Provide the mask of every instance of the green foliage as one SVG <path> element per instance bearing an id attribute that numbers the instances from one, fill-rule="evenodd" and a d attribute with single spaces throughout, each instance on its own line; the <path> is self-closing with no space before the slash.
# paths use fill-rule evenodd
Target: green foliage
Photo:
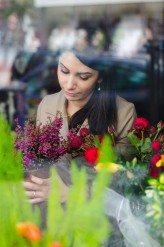
<path id="1" fill-rule="evenodd" d="M 117 173 L 113 176 L 117 178 L 117 179 L 115 187 L 116 191 L 118 191 L 120 192 L 126 197 L 133 201 L 134 200 L 144 195 L 145 195 L 145 189 L 147 185 L 148 168 L 146 164 L 142 164 L 142 165 L 138 163 L 136 158 L 135 158 L 130 162 L 126 161 L 125 163 L 119 163 L 122 164 L 122 169 L 119 169 Z"/>
<path id="2" fill-rule="evenodd" d="M 115 162 L 116 160 L 116 158 L 113 146 L 112 145 L 111 139 L 109 135 L 105 135 L 105 137 L 103 139 L 102 146 L 101 144 L 100 150 L 100 154 L 98 162 L 103 163 Z"/>
<path id="3" fill-rule="evenodd" d="M 14 133 L 11 132 L 11 130 L 10 126 L 5 118 L 0 113 L 0 138 L 1 136 L 0 145 L 0 181 L 18 181 L 22 179 L 23 174 L 22 174 L 21 155 L 20 153 L 15 151 L 14 148 Z"/>
<path id="4" fill-rule="evenodd" d="M 33 6 L 33 1 L 31 0 L 12 0 L 8 5 L 1 9 L 0 10 L 0 15 L 4 17 L 2 18 L 6 18 L 12 14 L 15 13 L 19 16 L 18 17 L 22 18 Z"/>
<path id="5" fill-rule="evenodd" d="M 164 226 L 164 174 L 161 174 L 159 178 L 157 179 L 151 178 L 153 179 L 149 179 L 149 187 L 146 191 L 147 212 L 147 219 L 149 227 L 149 229 L 153 237 L 154 236 L 160 243 L 162 247 L 164 244 L 164 230 L 163 232 Z"/>
<path id="6" fill-rule="evenodd" d="M 129 132 L 131 133 L 128 133 L 128 137 L 129 139 L 132 144 L 133 145 L 137 147 L 141 146 L 141 139 L 139 139 L 135 134 L 134 136 L 133 132 Z"/>
<path id="7" fill-rule="evenodd" d="M 93 183 L 91 193 L 88 183 L 87 174 L 84 168 L 79 170 L 73 163 L 71 170 L 72 178 L 72 185 L 69 190 L 68 195 L 68 200 L 63 210 L 60 205 L 59 183 L 57 181 L 55 172 L 53 170 L 52 185 L 53 189 L 50 194 L 48 212 L 48 233 L 51 237 L 53 241 L 58 241 L 64 245 L 62 246 L 69 246 L 71 247 L 76 246 L 80 247 L 81 246 L 89 247 L 91 246 L 98 247 L 103 241 L 109 237 L 109 224 L 106 217 L 104 213 L 103 197 L 105 188 L 108 182 L 108 175 L 106 171 L 102 170 L 96 177 Z"/>
<path id="8" fill-rule="evenodd" d="M 1 197 L 0 210 L 0 217 L 1 221 L 0 228 L 0 242 L 1 247 L 10 247 L 14 246 L 21 247 L 28 246 L 29 243 L 22 237 L 17 233 L 16 228 L 16 224 L 19 222 L 30 221 L 39 224 L 39 216 L 37 212 L 36 213 L 32 212 L 31 207 L 29 203 L 25 194 L 23 185 L 22 181 L 20 182 L 16 182 L 0 181 L 0 193 Z"/>

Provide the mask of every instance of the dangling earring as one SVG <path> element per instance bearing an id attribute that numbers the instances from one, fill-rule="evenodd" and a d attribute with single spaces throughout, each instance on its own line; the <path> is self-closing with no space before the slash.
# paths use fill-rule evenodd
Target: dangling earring
<path id="1" fill-rule="evenodd" d="M 99 85 L 98 90 L 100 93 L 101 89 L 100 84 L 102 81 L 102 79 L 99 79 L 98 82 Z"/>

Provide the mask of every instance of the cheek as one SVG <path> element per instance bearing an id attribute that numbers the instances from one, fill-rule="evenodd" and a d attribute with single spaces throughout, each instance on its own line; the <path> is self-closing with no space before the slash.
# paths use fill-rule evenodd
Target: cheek
<path id="1" fill-rule="evenodd" d="M 60 72 L 59 70 L 57 73 L 58 77 L 58 81 L 60 85 L 63 85 L 64 81 L 64 77 Z"/>
<path id="2" fill-rule="evenodd" d="M 95 86 L 96 82 L 95 81 L 91 81 L 89 82 L 87 83 L 86 81 L 86 84 L 82 84 L 84 85 L 80 88 L 83 88 L 84 91 L 92 91 Z"/>

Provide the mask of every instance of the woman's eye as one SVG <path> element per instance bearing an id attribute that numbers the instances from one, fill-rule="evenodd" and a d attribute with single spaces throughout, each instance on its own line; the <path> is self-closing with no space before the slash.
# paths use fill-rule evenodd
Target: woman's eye
<path id="1" fill-rule="evenodd" d="M 61 72 L 65 74 L 68 74 L 69 72 L 70 71 L 62 70 L 61 68 Z"/>
<path id="2" fill-rule="evenodd" d="M 80 75 L 80 79 L 84 80 L 85 81 L 89 79 L 89 77 L 81 77 Z"/>

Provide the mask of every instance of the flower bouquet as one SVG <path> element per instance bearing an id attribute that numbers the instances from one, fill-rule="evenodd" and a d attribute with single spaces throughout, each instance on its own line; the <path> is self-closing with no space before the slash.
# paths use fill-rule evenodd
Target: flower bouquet
<path id="1" fill-rule="evenodd" d="M 95 176 L 96 172 L 94 168 L 94 164 L 96 158 L 97 160 L 99 149 L 98 151 L 98 146 L 102 139 L 102 135 L 95 135 L 91 134 L 87 128 L 80 128 L 82 129 L 77 128 L 73 128 L 68 132 L 66 141 L 67 143 L 67 152 L 71 154 L 73 159 L 76 163 L 76 165 L 80 168 L 85 167 L 86 170 L 88 175 L 88 182 L 92 182 Z"/>
<path id="2" fill-rule="evenodd" d="M 153 177 L 158 177 L 164 170 L 164 124 L 161 120 L 156 127 L 150 125 L 149 121 L 145 118 L 137 118 L 134 122 L 134 128 L 130 130 L 129 129 L 128 137 L 132 145 L 131 153 L 136 156 L 138 162 L 142 165 L 147 164 L 148 166 L 149 171 L 149 175 Z"/>
<path id="3" fill-rule="evenodd" d="M 87 128 L 82 128 L 79 130 L 75 128 L 73 128 L 68 132 L 67 137 L 67 151 L 72 154 L 72 157 L 81 156 L 85 156 L 87 162 L 88 161 L 88 166 L 92 167 L 96 157 L 98 156 L 98 147 L 97 149 L 98 143 L 100 143 L 102 140 L 102 136 L 100 135 L 95 135 L 91 134 Z M 92 161 L 93 158 L 93 163 Z"/>
<path id="4" fill-rule="evenodd" d="M 17 120 L 16 121 L 17 125 L 15 130 L 17 135 L 15 142 L 15 147 L 22 152 L 22 159 L 23 167 L 25 172 L 31 172 L 31 170 L 36 170 L 36 173 L 39 174 L 38 171 L 43 171 L 50 167 L 58 158 L 66 153 L 65 141 L 61 135 L 60 131 L 61 131 L 63 120 L 59 113 L 53 121 L 49 117 L 46 125 L 39 124 L 37 125 L 32 119 L 27 120 L 24 127 L 20 126 Z M 43 169 L 41 170 L 41 168 L 45 168 Z"/>
<path id="5" fill-rule="evenodd" d="M 144 207 L 142 197 L 146 196 L 145 195 L 145 191 L 148 186 L 148 179 L 151 177 L 158 177 L 164 170 L 164 125 L 161 120 L 158 124 L 156 128 L 150 125 L 147 119 L 143 118 L 138 118 L 134 121 L 134 125 L 133 129 L 129 130 L 128 135 L 131 145 L 130 147 L 127 147 L 127 152 L 134 157 L 131 161 L 127 161 L 123 156 L 118 153 L 118 151 L 114 152 L 115 142 L 115 133 L 114 129 L 108 129 L 108 133 L 110 136 L 111 141 L 105 144 L 105 139 L 101 140 L 101 145 L 96 145 L 94 142 L 94 145 L 89 147 L 84 153 L 85 158 L 88 164 L 96 170 L 98 171 L 106 167 L 109 172 L 113 174 L 112 179 L 111 187 L 115 190 L 128 198 L 133 202 L 133 206 L 136 213 L 139 213 L 142 206 Z M 102 153 L 104 157 L 102 159 Z M 138 208 L 138 212 L 137 212 L 136 208 Z"/>

